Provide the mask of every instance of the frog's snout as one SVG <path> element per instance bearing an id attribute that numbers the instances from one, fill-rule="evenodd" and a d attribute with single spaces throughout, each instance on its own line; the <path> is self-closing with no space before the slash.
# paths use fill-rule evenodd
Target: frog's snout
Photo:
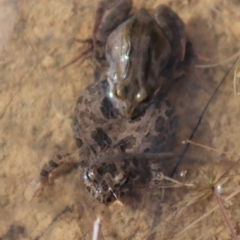
<path id="1" fill-rule="evenodd" d="M 136 105 L 133 104 L 125 101 L 119 101 L 118 104 L 118 109 L 121 115 L 126 118 L 129 119 L 131 119 L 135 117 L 134 115 L 135 111 Z"/>
<path id="2" fill-rule="evenodd" d="M 130 106 L 125 106 L 124 112 L 124 116 L 129 119 L 131 119 L 133 117 L 134 107 Z"/>

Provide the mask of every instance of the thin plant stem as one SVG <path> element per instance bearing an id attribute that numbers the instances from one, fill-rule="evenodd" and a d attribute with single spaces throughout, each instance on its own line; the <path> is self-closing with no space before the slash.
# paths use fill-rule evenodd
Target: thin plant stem
<path id="1" fill-rule="evenodd" d="M 232 236 L 235 239 L 233 240 L 238 240 L 238 237 L 237 237 L 233 227 L 228 217 L 224 207 L 220 198 L 217 192 L 216 191 L 215 187 L 213 190 L 213 194 L 215 198 L 218 203 L 220 209 L 225 221 L 231 232 Z"/>
<path id="2" fill-rule="evenodd" d="M 234 72 L 233 87 L 234 95 L 236 98 L 237 94 L 237 83 L 238 85 L 237 79 L 237 75 L 239 68 L 240 60 L 238 59 L 236 67 Z"/>
<path id="3" fill-rule="evenodd" d="M 234 60 L 240 56 L 240 51 L 237 52 L 237 53 L 226 59 L 220 62 L 211 64 L 196 65 L 193 67 L 198 68 L 207 68 L 218 67 L 219 65 L 223 65 L 228 63 Z"/>
<path id="4" fill-rule="evenodd" d="M 179 237 L 184 233 L 195 225 L 199 222 L 205 218 L 213 212 L 220 206 L 218 205 L 215 206 L 208 212 L 204 214 L 200 217 L 194 221 L 184 229 L 180 232 L 178 234 L 178 239 L 180 239 Z M 238 189 L 234 192 L 224 199 L 224 201 L 227 201 L 234 197 L 236 195 L 240 193 L 240 188 Z"/>
<path id="5" fill-rule="evenodd" d="M 163 179 L 170 181 L 177 184 L 178 185 L 183 186 L 192 187 L 195 185 L 191 184 L 184 184 L 178 181 L 173 179 L 174 178 L 170 178 L 166 176 L 164 176 Z"/>
<path id="6" fill-rule="evenodd" d="M 98 238 L 100 230 L 101 224 L 100 226 L 101 221 L 100 217 L 97 217 L 97 218 L 94 223 L 93 230 L 93 235 L 92 240 L 98 240 Z"/>
<path id="7" fill-rule="evenodd" d="M 189 140 L 185 140 L 182 142 L 183 144 L 190 143 L 192 145 L 193 145 L 207 149 L 215 152 L 222 153 L 228 155 L 237 156 L 238 158 L 238 155 L 236 153 L 232 152 L 227 152 L 219 150 L 215 148 L 204 145 L 193 141 L 188 139 Z"/>

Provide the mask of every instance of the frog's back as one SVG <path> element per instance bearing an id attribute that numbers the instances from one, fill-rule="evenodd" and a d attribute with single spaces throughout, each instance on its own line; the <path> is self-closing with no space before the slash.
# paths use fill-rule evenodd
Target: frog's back
<path id="1" fill-rule="evenodd" d="M 99 81 L 91 85 L 82 93 L 77 102 L 75 110 L 74 133 L 78 147 L 87 146 L 94 151 L 95 155 L 99 156 L 106 153 L 130 152 L 134 153 L 153 152 L 161 151 L 166 141 L 174 130 L 174 123 L 173 112 L 171 108 L 170 103 L 162 94 L 158 94 L 148 107 L 141 115 L 133 120 L 130 120 L 121 116 L 108 95 L 109 90 L 107 80 Z"/>
<path id="2" fill-rule="evenodd" d="M 145 8 L 141 8 L 130 18 L 117 27 L 110 35 L 107 42 L 106 51 L 106 56 L 110 65 L 113 63 L 120 61 L 122 66 L 124 61 L 128 62 L 130 58 L 133 66 L 133 63 L 137 68 L 143 67 L 146 63 L 143 61 L 150 61 L 158 67 L 158 73 L 165 66 L 168 60 L 171 50 L 169 42 L 164 33 L 158 25 L 154 18 L 149 14 Z M 123 76 L 125 73 L 126 69 L 123 69 Z M 140 64 L 135 64 L 132 62 L 137 62 Z M 129 57 L 122 58 L 127 55 Z"/>

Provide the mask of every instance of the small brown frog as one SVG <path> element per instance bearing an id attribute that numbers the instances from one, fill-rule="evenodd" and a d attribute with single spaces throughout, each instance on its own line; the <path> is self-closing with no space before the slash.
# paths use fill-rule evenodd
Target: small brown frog
<path id="1" fill-rule="evenodd" d="M 132 0 L 116 0 L 114 1 L 104 0 L 99 2 L 97 9 L 93 34 L 94 51 L 96 54 L 98 45 L 106 42 L 105 53 L 109 66 L 107 79 L 110 86 L 110 96 L 123 116 L 128 118 L 132 118 L 139 114 L 139 105 L 149 102 L 160 88 L 162 84 L 161 75 L 165 68 L 170 68 L 174 71 L 178 64 L 183 61 L 185 56 L 186 36 L 184 30 L 184 24 L 177 14 L 170 8 L 165 5 L 161 5 L 156 8 L 154 18 L 150 16 L 146 9 L 142 8 L 130 17 L 128 17 L 132 4 Z M 110 9 L 106 17 L 104 14 L 107 9 Z"/>

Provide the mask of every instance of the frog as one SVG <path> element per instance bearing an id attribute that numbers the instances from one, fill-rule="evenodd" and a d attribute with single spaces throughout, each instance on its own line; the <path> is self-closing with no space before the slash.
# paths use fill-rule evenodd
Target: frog
<path id="1" fill-rule="evenodd" d="M 162 154 L 168 150 L 169 143 L 174 135 L 178 117 L 174 113 L 171 103 L 166 96 L 166 92 L 162 88 L 162 82 L 161 75 L 166 68 L 175 69 L 179 63 L 184 60 L 185 53 L 186 37 L 184 31 L 184 23 L 172 9 L 165 5 L 161 5 L 156 8 L 154 19 L 144 7 L 131 16 L 128 16 L 132 6 L 132 0 L 110 1 L 99 1 L 96 13 L 96 17 L 93 32 L 93 43 L 95 55 L 99 45 L 104 44 L 105 53 L 109 66 L 107 78 L 99 80 L 89 86 L 80 94 L 75 108 L 73 128 L 74 136 L 79 152 L 79 164 L 82 172 L 81 177 L 88 192 L 101 203 L 108 204 L 121 197 L 135 187 L 137 181 L 145 184 L 153 181 L 159 181 L 160 170 L 153 170 L 146 154 Z M 41 184 L 48 182 L 49 174 L 62 164 L 71 161 L 70 155 L 66 153 L 57 155 L 44 165 L 40 173 Z M 104 12 L 110 8 L 109 14 L 104 18 Z M 117 14 L 120 9 L 121 14 Z"/>
<path id="2" fill-rule="evenodd" d="M 157 6 L 153 16 L 144 8 L 139 9 L 135 14 L 130 14 L 132 7 L 132 0 L 100 0 L 97 4 L 93 29 L 92 39 L 82 40 L 90 44 L 80 55 L 70 62 L 62 67 L 63 68 L 80 59 L 85 57 L 92 50 L 97 71 L 101 66 L 100 61 L 107 68 L 107 72 L 106 76 L 111 90 L 110 93 L 112 96 L 111 100 L 117 107 L 123 116 L 128 118 L 132 118 L 141 113 L 142 105 L 148 104 L 160 88 L 167 86 L 173 80 L 178 79 L 186 73 L 181 69 L 185 63 L 189 42 L 185 33 L 185 24 L 177 14 L 171 8 L 164 4 Z M 95 75 L 99 76 L 99 73 Z"/>
<path id="3" fill-rule="evenodd" d="M 179 16 L 169 7 L 163 4 L 159 5 L 155 10 L 154 16 L 151 16 L 145 8 L 142 8 L 129 17 L 129 13 L 132 7 L 132 0 L 121 0 L 115 1 L 103 0 L 98 3 L 93 31 L 93 41 L 95 56 L 98 50 L 98 46 L 104 45 L 105 51 L 105 56 L 108 63 L 107 79 L 110 87 L 110 92 L 112 101 L 117 107 L 123 116 L 128 118 L 132 118 L 141 113 L 142 105 L 147 104 L 154 96 L 163 85 L 166 80 L 164 76 L 164 72 L 167 68 L 169 72 L 174 72 L 179 64 L 183 62 L 185 57 L 186 42 L 185 25 Z M 107 16 L 104 15 L 108 9 Z M 174 73 L 170 78 L 174 77 Z"/>
<path id="4" fill-rule="evenodd" d="M 80 95 L 77 101 L 74 113 L 73 130 L 76 145 L 79 150 L 79 164 L 81 171 L 81 180 L 90 194 L 101 203 L 108 204 L 121 197 L 132 189 L 137 182 L 152 181 L 156 180 L 157 173 L 151 170 L 147 161 L 143 160 L 139 161 L 141 154 L 161 154 L 169 151 L 169 147 L 174 136 L 178 120 L 178 116 L 176 116 L 169 100 L 164 92 L 159 90 L 153 99 L 142 109 L 142 113 L 133 119 L 126 118 L 122 115 L 117 107 L 112 102 L 109 95 L 110 87 L 106 79 L 94 83 L 88 86 Z M 68 154 L 58 154 L 42 167 L 40 174 L 42 184 L 47 183 L 51 172 L 62 164 L 71 161 L 71 156 Z"/>

